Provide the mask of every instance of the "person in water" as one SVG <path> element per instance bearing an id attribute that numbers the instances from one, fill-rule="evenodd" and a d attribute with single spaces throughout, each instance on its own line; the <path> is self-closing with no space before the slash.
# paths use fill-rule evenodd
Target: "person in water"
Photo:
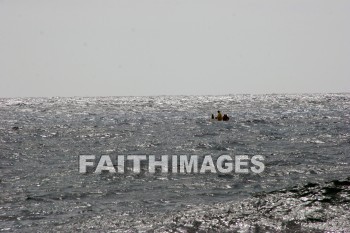
<path id="1" fill-rule="evenodd" d="M 214 114 L 212 114 L 211 117 L 211 119 L 214 119 Z"/>
<path id="2" fill-rule="evenodd" d="M 218 111 L 218 114 L 216 118 L 215 119 L 219 120 L 217 121 L 222 121 L 223 119 L 222 115 L 220 111 Z"/>
<path id="3" fill-rule="evenodd" d="M 223 119 L 223 121 L 228 121 L 229 119 L 230 118 L 226 115 L 228 114 L 224 114 Z"/>

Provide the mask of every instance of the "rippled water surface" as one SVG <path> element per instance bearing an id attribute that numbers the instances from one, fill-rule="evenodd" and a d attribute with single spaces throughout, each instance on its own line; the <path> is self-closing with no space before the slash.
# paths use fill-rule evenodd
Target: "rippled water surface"
<path id="1" fill-rule="evenodd" d="M 350 94 L 314 94 L 310 95 L 256 95 L 125 97 L 0 99 L 0 231 L 44 231 L 58 230 L 62 231 L 83 230 L 87 231 L 112 230 L 157 230 L 156 217 L 171 218 L 177 213 L 184 213 L 204 205 L 208 208 L 228 202 L 239 203 L 257 193 L 272 191 L 313 182 L 319 183 L 344 179 L 350 175 L 349 153 L 350 143 Z M 78 174 L 78 155 L 90 155 L 195 155 L 216 157 L 223 154 L 236 155 L 264 155 L 266 170 L 260 174 L 230 174 L 226 175 L 212 174 L 132 174 Z M 218 109 L 232 117 L 227 123 L 208 120 Z"/>

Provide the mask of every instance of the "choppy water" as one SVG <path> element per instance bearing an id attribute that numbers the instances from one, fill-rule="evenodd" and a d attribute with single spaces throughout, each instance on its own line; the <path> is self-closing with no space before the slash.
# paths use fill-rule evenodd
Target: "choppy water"
<path id="1" fill-rule="evenodd" d="M 198 224 L 191 228 L 183 228 L 187 223 L 173 220 L 180 216 L 186 216 L 194 211 L 208 213 L 210 218 L 210 210 L 232 205 L 231 212 L 243 212 L 235 208 L 236 203 L 246 203 L 249 207 L 254 196 L 298 185 L 302 186 L 311 182 L 321 185 L 332 180 L 343 180 L 350 176 L 350 94 L 312 94 L 306 95 L 257 95 L 126 97 L 68 98 L 40 98 L 0 99 L 0 231 L 87 231 L 124 231 L 153 230 L 161 232 L 168 230 L 196 231 Z M 264 155 L 266 170 L 260 174 L 163 174 L 89 174 L 81 175 L 78 171 L 78 155 L 111 155 L 145 154 L 150 155 L 209 155 L 218 156 L 223 154 L 240 155 Z M 235 231 L 267 230 L 281 231 L 285 217 L 296 226 L 294 230 L 304 226 L 313 229 L 350 230 L 346 213 L 349 195 L 346 184 L 341 192 L 343 200 L 335 203 L 334 216 L 321 218 L 321 224 L 316 225 L 310 220 L 296 217 L 289 212 L 298 205 L 285 207 L 286 212 L 282 217 L 272 213 L 272 219 L 278 223 L 267 228 L 265 223 L 249 219 L 240 226 L 240 215 L 236 214 Z M 208 120 L 218 109 L 232 117 L 229 122 L 215 122 Z M 269 198 L 276 197 L 285 198 L 283 192 L 267 194 Z M 265 215 L 262 210 L 251 208 L 257 218 Z M 222 231 L 220 222 L 214 222 L 213 230 Z M 345 220 L 332 221 L 337 217 L 345 216 Z"/>

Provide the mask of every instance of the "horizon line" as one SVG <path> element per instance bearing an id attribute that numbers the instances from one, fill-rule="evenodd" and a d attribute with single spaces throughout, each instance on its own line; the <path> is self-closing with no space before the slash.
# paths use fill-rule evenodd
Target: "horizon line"
<path id="1" fill-rule="evenodd" d="M 166 97 L 187 96 L 224 96 L 245 95 L 310 95 L 331 94 L 350 94 L 350 90 L 349 92 L 290 92 L 280 93 L 276 92 L 266 93 L 240 93 L 232 94 L 234 93 L 226 94 L 166 94 L 144 95 L 97 95 L 93 96 L 85 95 L 61 96 L 28 96 L 8 97 L 1 97 L 0 95 L 0 99 L 11 99 L 32 98 L 97 98 L 118 97 L 163 97 L 168 96 Z"/>

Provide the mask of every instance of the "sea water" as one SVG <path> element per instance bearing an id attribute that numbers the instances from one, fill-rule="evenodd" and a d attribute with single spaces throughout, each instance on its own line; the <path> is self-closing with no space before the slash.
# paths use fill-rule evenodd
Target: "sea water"
<path id="1" fill-rule="evenodd" d="M 245 210 L 233 208 L 238 203 L 249 203 L 258 195 L 265 192 L 270 198 L 275 191 L 313 183 L 321 185 L 332 180 L 343 180 L 350 176 L 350 94 L 298 94 L 282 95 L 265 95 L 183 96 L 127 97 L 17 98 L 0 98 L 0 231 L 34 232 L 63 231 L 149 231 L 192 230 L 186 227 L 186 221 L 181 223 L 173 220 L 180 216 L 186 216 L 193 212 L 203 212 L 209 220 L 212 209 L 223 211 L 224 207 L 231 206 L 231 213 Z M 186 174 L 162 173 L 150 174 L 146 171 L 140 174 L 129 172 L 122 174 L 113 174 L 105 172 L 101 174 L 79 174 L 79 155 L 156 155 L 197 155 L 201 158 L 208 154 L 215 158 L 221 155 L 262 155 L 265 159 L 265 171 L 259 174 L 238 174 L 233 172 L 229 174 Z M 345 205 L 334 203 L 339 207 L 331 218 L 326 215 L 321 219 L 322 225 L 315 225 L 313 221 L 300 217 L 289 216 L 289 221 L 297 221 L 296 225 L 313 229 L 350 230 L 348 221 L 333 222 L 334 217 L 350 216 L 343 209 Z M 236 218 L 235 231 L 249 231 L 270 224 L 249 219 L 239 226 Z M 278 231 L 283 227 L 283 220 L 294 207 L 290 205 L 282 217 L 272 216 L 278 224 L 267 229 Z M 231 118 L 226 122 L 217 122 L 209 118 L 219 110 Z M 213 224 L 207 227 L 201 223 L 204 229 L 221 229 L 223 223 L 215 222 L 212 217 Z M 342 194 L 345 199 L 350 197 L 345 185 Z M 198 227 L 195 216 L 188 225 Z M 256 209 L 254 215 L 263 218 L 263 212 Z"/>

